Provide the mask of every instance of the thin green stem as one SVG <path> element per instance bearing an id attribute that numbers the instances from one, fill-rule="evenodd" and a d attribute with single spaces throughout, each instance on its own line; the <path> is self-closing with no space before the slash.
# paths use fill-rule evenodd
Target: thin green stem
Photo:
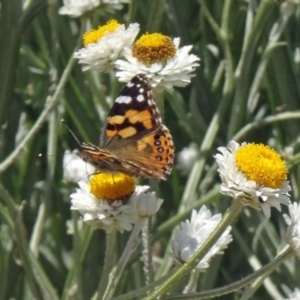
<path id="1" fill-rule="evenodd" d="M 182 196 L 181 205 L 178 214 L 185 210 L 186 207 L 190 207 L 193 202 L 195 198 L 195 192 L 199 183 L 200 178 L 201 178 L 204 167 L 206 163 L 206 158 L 213 143 L 215 139 L 217 133 L 219 129 L 224 116 L 230 103 L 227 98 L 222 99 L 217 111 L 216 111 L 206 132 L 205 136 L 201 145 L 200 150 L 199 160 L 197 160 L 188 178 L 183 195 Z"/>
<path id="2" fill-rule="evenodd" d="M 83 246 L 82 239 L 79 231 L 78 224 L 78 214 L 76 211 L 72 210 L 71 212 L 74 231 L 73 238 L 73 261 L 76 262 L 75 266 L 74 275 L 76 282 L 77 291 L 77 295 L 79 299 L 82 299 L 84 294 L 83 289 L 83 270 L 82 265 L 83 264 L 79 263 Z"/>
<path id="3" fill-rule="evenodd" d="M 276 6 L 272 0 L 266 0 L 260 2 L 259 8 L 258 8 L 253 22 L 251 22 L 253 28 L 246 27 L 247 33 L 247 38 L 246 47 L 239 60 L 238 66 L 235 73 L 235 86 L 233 104 L 231 114 L 229 118 L 230 121 L 227 135 L 229 139 L 233 136 L 243 123 L 245 119 L 246 111 L 246 106 L 250 83 L 252 79 L 251 75 L 252 73 L 253 64 L 254 56 L 256 53 L 259 41 L 263 33 L 267 23 L 272 16 L 272 13 Z"/>
<path id="4" fill-rule="evenodd" d="M 262 276 L 267 276 L 286 260 L 294 255 L 291 247 L 287 247 L 285 250 L 269 263 L 257 271 L 250 275 L 232 284 L 219 288 L 213 290 L 190 294 L 191 295 L 170 295 L 163 298 L 163 299 L 169 299 L 167 300 L 176 299 L 195 300 L 202 299 L 218 297 L 232 292 L 240 289 L 250 284 L 255 280 Z M 245 300 L 250 298 L 240 298 Z"/>
<path id="5" fill-rule="evenodd" d="M 29 256 L 29 251 L 28 246 L 25 240 L 23 229 L 24 225 L 22 219 L 22 213 L 25 203 L 24 201 L 19 207 L 15 207 L 15 201 L 4 187 L 0 183 L 0 197 L 6 205 L 10 214 L 10 218 L 14 220 L 13 234 L 14 233 L 18 247 L 20 257 L 22 261 L 23 266 L 26 276 L 27 282 L 33 297 L 37 299 L 43 299 L 43 295 L 38 287 L 37 280 L 35 276 Z"/>
<path id="6" fill-rule="evenodd" d="M 238 141 L 245 137 L 248 134 L 253 131 L 257 129 L 261 129 L 262 126 L 264 126 L 277 122 L 285 121 L 290 120 L 295 120 L 300 118 L 300 111 L 296 111 L 294 112 L 286 112 L 274 115 L 275 116 L 269 116 L 261 120 L 250 123 L 246 125 L 240 130 L 232 137 L 232 140 Z"/>
<path id="7" fill-rule="evenodd" d="M 72 285 L 75 274 L 76 273 L 78 264 L 82 264 L 85 258 L 90 245 L 90 242 L 92 238 L 94 231 L 90 226 L 84 226 L 82 230 L 82 235 L 81 233 L 82 239 L 82 245 L 83 245 L 80 253 L 80 257 L 79 261 L 74 259 L 73 260 L 72 265 L 69 270 L 66 281 L 65 282 L 63 290 L 63 294 L 61 298 L 62 300 L 66 300 L 70 298 L 68 292 L 70 288 Z M 74 227 L 76 229 L 73 231 L 77 231 L 77 226 L 76 223 Z M 77 218 L 76 218 L 73 222 L 77 220 Z"/>
<path id="8" fill-rule="evenodd" d="M 288 21 L 292 15 L 295 10 L 295 4 L 283 2 L 281 6 L 281 14 L 277 22 L 273 26 L 270 32 L 269 36 L 269 40 L 267 45 L 262 56 L 261 61 L 258 67 L 250 89 L 248 98 L 247 103 L 249 112 L 253 112 L 256 107 L 256 103 L 255 99 L 259 89 L 263 80 L 262 79 L 265 74 L 266 69 L 269 61 L 274 50 L 279 46 L 285 45 L 285 43 L 280 43 L 278 46 L 278 41 L 287 25 Z"/>
<path id="9" fill-rule="evenodd" d="M 73 57 L 73 52 L 72 54 L 58 84 L 53 96 L 48 96 L 46 102 L 44 109 L 35 123 L 31 129 L 25 137 L 19 144 L 15 149 L 0 165 L 0 173 L 4 172 L 19 156 L 21 152 L 25 149 L 26 144 L 36 135 L 41 127 L 47 119 L 48 115 L 59 102 L 60 102 L 61 98 L 60 96 L 69 76 L 75 61 Z M 80 38 L 74 51 L 76 51 L 81 43 L 81 38 Z M 81 27 L 84 28 L 84 23 Z"/>
<path id="10" fill-rule="evenodd" d="M 139 233 L 144 225 L 145 218 L 139 218 L 133 229 L 129 239 L 123 252 L 122 255 L 117 264 L 111 272 L 109 276 L 109 282 L 107 286 L 107 288 L 102 298 L 101 299 L 99 294 L 96 299 L 111 300 L 117 286 L 119 282 L 125 267 L 131 255 L 135 250 L 138 244 L 138 237 Z"/>
<path id="11" fill-rule="evenodd" d="M 146 285 L 149 285 L 153 280 L 154 275 L 153 274 L 153 268 L 152 255 L 150 239 L 151 235 L 151 218 L 148 218 L 145 223 L 145 224 L 142 229 L 142 241 L 143 251 L 142 249 L 143 265 L 144 263 L 143 270 L 144 272 Z"/>
<path id="12" fill-rule="evenodd" d="M 190 277 L 188 283 L 185 287 L 183 291 L 183 294 L 187 294 L 193 291 L 195 291 L 196 285 L 197 285 L 197 281 L 199 276 L 199 272 L 198 272 L 195 270 L 193 270 L 190 275 Z"/>
<path id="13" fill-rule="evenodd" d="M 117 297 L 112 300 L 125 300 L 140 299 L 137 297 L 141 297 L 141 296 L 146 294 L 147 292 L 152 290 L 157 286 L 160 284 L 164 283 L 168 277 L 169 277 L 176 272 L 174 270 L 163 276 L 157 280 L 151 283 L 147 286 L 145 286 L 136 290 L 132 291 L 128 293 Z"/>
<path id="14" fill-rule="evenodd" d="M 111 271 L 114 264 L 114 262 L 115 250 L 114 252 L 116 241 L 116 230 L 111 231 L 113 232 L 107 233 L 106 234 L 106 248 L 104 264 L 98 289 L 98 297 L 102 297 L 104 293 L 107 286 L 109 277 L 108 276 Z"/>
<path id="15" fill-rule="evenodd" d="M 45 221 L 46 211 L 46 205 L 45 203 L 41 203 L 39 207 L 38 213 L 36 221 L 34 225 L 32 236 L 31 236 L 29 248 L 30 248 L 34 256 L 38 256 L 40 240 L 41 240 L 43 229 Z"/>

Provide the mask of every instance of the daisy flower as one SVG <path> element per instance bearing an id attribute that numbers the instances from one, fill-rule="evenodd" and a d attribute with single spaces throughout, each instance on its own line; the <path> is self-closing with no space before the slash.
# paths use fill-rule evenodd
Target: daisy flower
<path id="1" fill-rule="evenodd" d="M 63 0 L 64 6 L 62 6 L 59 10 L 59 14 L 63 15 L 67 15 L 71 17 L 75 18 L 79 17 L 88 12 L 98 7 L 98 5 L 101 9 L 101 12 L 112 12 L 117 9 L 122 9 L 123 6 L 122 3 L 127 3 L 130 1 L 126 0 L 72 0 Z"/>
<path id="2" fill-rule="evenodd" d="M 76 183 L 80 181 L 87 181 L 89 176 L 95 173 L 96 170 L 95 167 L 88 163 L 82 160 L 78 155 L 79 151 L 75 150 L 72 152 L 68 150 L 66 150 L 64 154 L 63 161 L 63 178 L 67 181 Z"/>
<path id="3" fill-rule="evenodd" d="M 177 167 L 181 172 L 181 173 L 185 175 L 189 174 L 193 167 L 197 159 L 199 154 L 199 150 L 197 146 L 194 144 L 192 144 L 187 147 L 184 148 L 178 153 L 177 158 Z"/>
<path id="4" fill-rule="evenodd" d="M 285 236 L 285 241 L 290 245 L 298 259 L 300 259 L 300 206 L 298 203 L 294 202 L 294 203 L 289 205 L 289 212 L 290 218 L 286 215 L 284 216 L 287 223 L 289 225 Z"/>
<path id="5" fill-rule="evenodd" d="M 299 288 L 295 288 L 295 289 L 288 297 L 288 298 L 285 299 L 287 300 L 299 300 L 300 298 L 300 290 Z"/>
<path id="6" fill-rule="evenodd" d="M 130 24 L 126 30 L 125 25 L 120 24 L 115 20 L 110 20 L 109 22 L 95 30 L 88 32 L 83 35 L 83 41 L 84 47 L 74 53 L 74 57 L 79 60 L 79 63 L 83 65 L 82 68 L 83 71 L 90 70 L 96 70 L 100 72 L 108 72 L 113 68 L 116 60 L 123 56 L 124 47 L 130 47 L 135 39 L 139 31 L 139 25 L 136 23 Z"/>
<path id="7" fill-rule="evenodd" d="M 270 218 L 270 208 L 274 207 L 281 212 L 281 204 L 290 205 L 289 192 L 291 188 L 288 181 L 286 180 L 288 171 L 285 163 L 277 152 L 268 146 L 261 144 L 257 144 L 253 143 L 249 144 L 244 143 L 240 145 L 234 141 L 230 141 L 228 148 L 223 147 L 219 147 L 220 154 L 215 155 L 216 161 L 218 165 L 218 171 L 222 180 L 221 189 L 221 193 L 239 200 L 244 204 L 252 207 L 258 210 L 262 210 L 266 217 Z"/>
<path id="8" fill-rule="evenodd" d="M 221 220 L 221 214 L 212 215 L 210 211 L 204 205 L 197 213 L 196 209 L 192 211 L 191 219 L 181 223 L 181 228 L 175 229 L 174 236 L 171 241 L 172 254 L 176 262 L 181 264 L 189 260 L 189 259 L 202 245 L 208 238 L 215 229 Z M 232 240 L 232 237 L 230 233 L 231 228 L 229 225 L 218 240 L 199 263 L 195 268 L 198 271 L 202 271 L 209 267 L 209 262 L 215 255 L 224 253 L 222 252 Z"/>
<path id="9" fill-rule="evenodd" d="M 79 182 L 79 188 L 70 196 L 72 205 L 71 209 L 79 211 L 83 217 L 83 221 L 95 228 L 105 229 L 108 233 L 115 229 L 121 232 L 132 230 L 133 226 L 138 220 L 138 216 L 143 217 L 147 217 L 152 215 L 157 212 L 163 200 L 155 198 L 154 193 L 148 193 L 149 186 L 135 186 L 135 182 L 134 178 L 120 173 L 116 174 L 99 173 L 92 176 L 89 182 Z M 147 201 L 151 202 L 146 204 Z"/>
<path id="10" fill-rule="evenodd" d="M 115 66 L 119 71 L 116 74 L 120 81 L 127 82 L 134 76 L 140 73 L 145 74 L 149 79 L 152 86 L 158 91 L 166 90 L 171 93 L 173 91 L 173 87 L 183 87 L 190 83 L 191 77 L 195 76 L 193 73 L 195 69 L 199 65 L 198 61 L 200 60 L 197 56 L 189 53 L 193 46 L 185 46 L 179 49 L 180 38 L 175 38 L 173 41 L 170 37 L 157 33 L 145 34 L 130 48 L 129 47 L 124 50 L 124 55 L 125 59 L 120 59 L 116 61 Z"/>

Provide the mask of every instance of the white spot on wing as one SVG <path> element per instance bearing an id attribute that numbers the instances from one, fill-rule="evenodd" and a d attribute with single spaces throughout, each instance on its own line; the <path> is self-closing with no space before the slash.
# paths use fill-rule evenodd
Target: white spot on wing
<path id="1" fill-rule="evenodd" d="M 137 95 L 137 99 L 136 97 L 137 101 L 142 102 L 146 99 L 144 97 L 141 93 L 138 97 Z"/>
<path id="2" fill-rule="evenodd" d="M 135 85 L 133 84 L 135 83 L 132 83 L 131 81 L 127 83 L 127 87 L 130 88 Z"/>
<path id="3" fill-rule="evenodd" d="M 139 91 L 141 94 L 145 91 L 144 90 L 143 88 L 140 88 Z"/>
<path id="4" fill-rule="evenodd" d="M 119 103 L 123 103 L 127 104 L 131 103 L 132 99 L 130 96 L 123 96 L 121 95 L 117 97 L 115 101 L 115 102 Z"/>

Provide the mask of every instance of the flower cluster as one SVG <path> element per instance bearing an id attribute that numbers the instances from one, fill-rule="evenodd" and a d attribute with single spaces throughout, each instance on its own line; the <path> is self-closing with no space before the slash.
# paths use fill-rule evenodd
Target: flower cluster
<path id="1" fill-rule="evenodd" d="M 166 91 L 172 93 L 175 87 L 185 87 L 190 83 L 200 60 L 198 56 L 191 54 L 192 45 L 180 46 L 180 38 L 171 38 L 160 33 L 146 33 L 137 39 L 140 29 L 139 24 L 133 23 L 126 27 L 115 20 L 110 20 L 104 25 L 85 33 L 83 37 L 83 47 L 74 53 L 74 56 L 82 66 L 83 71 L 109 72 L 113 69 L 119 81 L 128 83 L 136 74 L 145 74 L 149 80 L 150 85 L 158 92 Z M 289 206 L 290 217 L 286 217 L 288 224 L 285 240 L 300 260 L 300 207 L 297 203 L 291 204 L 290 195 L 291 187 L 287 179 L 288 169 L 281 156 L 267 145 L 248 143 L 239 144 L 232 140 L 227 147 L 219 147 L 215 158 L 221 180 L 221 193 L 257 210 L 262 210 L 265 216 L 270 218 L 272 206 L 281 212 L 281 205 Z M 133 178 L 122 174 L 111 174 L 95 173 L 95 168 L 84 163 L 75 153 L 66 152 L 64 160 L 64 180 L 78 182 L 79 187 L 71 196 L 71 209 L 79 211 L 84 222 L 95 228 L 102 229 L 109 233 L 114 230 L 121 232 L 130 231 L 139 220 L 150 217 L 157 213 L 163 201 L 150 191 L 148 186 L 137 186 Z M 193 210 L 190 220 L 181 223 L 181 227 L 175 230 L 171 243 L 172 255 L 176 263 L 182 264 L 188 261 L 207 240 L 221 222 L 221 214 L 214 215 L 203 205 L 199 212 Z M 73 17 L 79 17 L 95 9 L 110 10 L 119 9 L 129 0 L 86 0 L 82 1 L 64 0 L 64 6 L 60 8 L 59 13 Z M 230 225 L 222 231 L 218 240 L 195 267 L 197 271 L 205 270 L 214 256 L 222 253 L 232 240 Z M 178 157 L 178 168 L 183 174 L 188 174 L 199 155 L 199 148 L 192 146 L 183 150 Z"/>
<path id="2" fill-rule="evenodd" d="M 115 68 L 116 75 L 121 82 L 127 82 L 136 75 L 141 73 L 147 76 L 152 87 L 159 91 L 165 90 L 172 93 L 174 87 L 183 87 L 190 83 L 191 79 L 194 75 L 195 68 L 199 66 L 199 58 L 195 55 L 190 53 L 192 46 L 179 47 L 180 42 L 179 38 L 172 39 L 169 37 L 159 33 L 145 34 L 135 41 L 136 37 L 139 32 L 139 24 L 135 23 L 130 24 L 127 28 L 115 20 L 111 20 L 104 25 L 99 27 L 84 34 L 83 39 L 84 47 L 75 52 L 74 56 L 82 66 L 82 71 L 93 70 L 101 72 L 108 72 Z M 98 1 L 85 3 L 85 7 L 90 9 Z M 80 6 L 84 6 L 83 2 Z M 77 11 L 80 8 L 76 7 Z"/>

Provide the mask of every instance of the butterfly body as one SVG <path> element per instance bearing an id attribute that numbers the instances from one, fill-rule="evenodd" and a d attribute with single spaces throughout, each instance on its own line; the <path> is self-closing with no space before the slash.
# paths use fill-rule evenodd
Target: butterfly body
<path id="1" fill-rule="evenodd" d="M 166 179 L 166 176 L 170 174 L 173 164 L 174 156 L 174 147 L 171 134 L 162 121 L 158 110 L 152 95 L 152 90 L 145 75 L 139 74 L 132 78 L 123 89 L 117 98 L 109 113 L 106 124 L 102 130 L 99 147 L 89 143 L 81 143 L 82 151 L 79 157 L 95 166 L 99 171 L 112 173 L 119 172 L 132 176 L 151 178 Z"/>

